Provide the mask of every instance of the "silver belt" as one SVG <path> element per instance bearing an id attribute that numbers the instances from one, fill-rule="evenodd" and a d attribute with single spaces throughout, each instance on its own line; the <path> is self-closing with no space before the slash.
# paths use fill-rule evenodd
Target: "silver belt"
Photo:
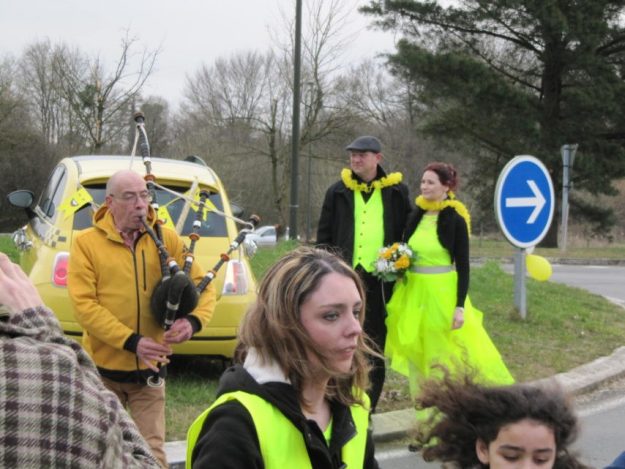
<path id="1" fill-rule="evenodd" d="M 451 272 L 454 270 L 452 265 L 444 265 L 440 266 L 414 266 L 410 267 L 410 271 L 415 273 L 432 274 L 446 273 Z"/>

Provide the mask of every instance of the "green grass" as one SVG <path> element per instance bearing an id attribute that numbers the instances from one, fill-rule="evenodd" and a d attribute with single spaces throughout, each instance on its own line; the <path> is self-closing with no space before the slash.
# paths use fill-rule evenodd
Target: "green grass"
<path id="1" fill-rule="evenodd" d="M 491 261 L 472 269 L 470 294 L 473 304 L 484 313 L 484 324 L 515 378 L 519 381 L 533 380 L 568 370 L 611 352 L 625 342 L 625 311 L 601 297 L 589 293 L 584 290 L 549 282 L 538 282 L 527 278 L 527 319 L 521 320 L 514 307 L 513 295 L 514 287 L 512 275 L 505 273 L 496 261 Z M 168 439 L 181 439 L 194 416 L 200 413 L 214 398 L 213 391 L 198 384 L 207 380 L 198 376 L 195 389 L 199 386 L 202 397 L 194 412 L 186 399 L 178 405 L 170 396 L 174 386 L 190 386 L 188 380 L 178 384 L 174 378 L 168 382 Z M 411 403 L 409 396 L 407 379 L 389 369 L 383 395 L 378 407 L 381 412 L 409 407 Z M 259 279 L 269 266 L 280 256 L 298 244 L 292 241 L 280 243 L 275 249 L 262 248 L 251 262 L 256 275 Z M 508 243 L 494 241 L 489 247 L 486 255 L 498 258 L 512 256 L 513 248 L 507 254 Z M 602 255 L 579 253 L 580 257 L 591 257 L 624 258 L 622 248 L 617 245 L 605 249 Z M 217 379 L 218 373 L 210 376 L 210 382 Z M 542 256 L 549 256 L 544 252 L 538 251 Z M 175 428 L 185 429 L 178 432 Z"/>
<path id="2" fill-rule="evenodd" d="M 291 250 L 295 249 L 300 244 L 296 241 L 291 240 L 287 241 L 281 241 L 273 248 L 265 247 L 259 248 L 254 256 L 251 260 L 251 265 L 257 279 L 260 280 L 267 269 L 278 259 Z"/>
<path id="3" fill-rule="evenodd" d="M 188 428 L 195 418 L 214 401 L 219 376 L 223 372 L 224 368 L 221 363 L 197 357 L 176 357 L 168 368 L 169 378 L 166 385 L 166 409 L 167 437 L 168 441 L 185 439 Z"/>
<path id="4" fill-rule="evenodd" d="M 610 353 L 625 342 L 625 310 L 597 295 L 590 294 L 584 290 L 553 283 L 527 280 L 527 317 L 523 321 L 514 307 L 513 294 L 514 288 L 512 275 L 504 273 L 497 262 L 491 261 L 481 267 L 472 269 L 470 296 L 473 304 L 483 312 L 485 327 L 517 381 L 527 381 L 550 376 L 573 368 Z M 378 406 L 379 411 L 394 410 L 411 406 L 406 378 L 390 370 L 387 374 L 384 394 Z"/>
<path id="5" fill-rule="evenodd" d="M 10 236 L 11 235 L 0 235 L 0 252 L 6 253 L 13 262 L 18 262 L 18 253 L 17 249 Z"/>
<path id="6" fill-rule="evenodd" d="M 550 376 L 573 368 L 610 353 L 625 342 L 625 310 L 601 297 L 580 289 L 549 282 L 540 282 L 527 278 L 527 317 L 523 321 L 515 308 L 513 299 L 514 285 L 513 276 L 504 272 L 497 261 L 489 261 L 484 266 L 472 269 L 470 295 L 473 304 L 484 313 L 484 325 L 517 381 L 527 381 Z M 389 394 L 386 399 L 382 399 L 378 407 L 382 411 L 404 408 L 410 405 L 406 378 L 390 371 L 384 391 Z"/>
<path id="7" fill-rule="evenodd" d="M 625 310 L 601 297 L 580 289 L 549 282 L 540 282 L 527 278 L 527 318 L 522 320 L 513 305 L 513 276 L 504 273 L 496 262 L 489 262 L 482 267 L 473 269 L 470 294 L 475 305 L 484 312 L 484 324 L 506 360 L 514 376 L 521 381 L 536 379 L 565 371 L 611 352 L 622 344 L 625 338 Z"/>
<path id="8" fill-rule="evenodd" d="M 545 377 L 567 370 L 610 353 L 625 342 L 625 310 L 588 291 L 548 282 L 538 282 L 527 278 L 527 318 L 521 321 L 513 306 L 513 277 L 502 270 L 498 262 L 490 261 L 481 266 L 472 269 L 470 295 L 473 304 L 484 313 L 484 325 L 517 380 L 524 381 Z M 170 368 L 170 378 L 167 383 L 167 440 L 184 439 L 189 425 L 214 399 L 217 382 L 223 368 L 223 363 L 197 358 L 176 361 Z M 378 407 L 380 412 L 411 406 L 406 378 L 389 370 L 383 396 Z M 297 245 L 295 241 L 279 242 L 275 248 L 260 248 L 252 261 L 252 266 L 258 279 L 276 259 Z M 625 259 L 625 246 L 619 244 L 588 249 L 574 248 L 567 253 L 567 257 Z M 503 241 L 482 241 L 482 246 L 477 246 L 479 240 L 473 238 L 472 255 L 500 258 L 513 256 L 513 248 Z M 9 237 L 0 236 L 0 251 L 7 252 L 16 260 L 18 255 Z M 537 253 L 546 257 L 561 257 L 558 250 L 546 251 L 538 248 Z"/>
<path id="9" fill-rule="evenodd" d="M 625 260 L 625 243 L 621 242 L 607 243 L 596 243 L 587 247 L 582 242 L 577 241 L 569 244 L 565 252 L 558 248 L 535 248 L 534 253 L 550 259 L 564 258 L 577 259 L 616 259 Z M 471 257 L 494 257 L 498 258 L 507 257 L 512 257 L 516 249 L 509 243 L 502 236 L 490 237 L 481 239 L 477 236 L 471 237 Z"/>

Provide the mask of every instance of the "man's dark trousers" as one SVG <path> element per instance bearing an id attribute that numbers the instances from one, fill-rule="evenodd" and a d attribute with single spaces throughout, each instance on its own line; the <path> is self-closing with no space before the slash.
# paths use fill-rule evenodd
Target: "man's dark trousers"
<path id="1" fill-rule="evenodd" d="M 385 361 L 383 357 L 387 331 L 385 322 L 386 314 L 386 310 L 385 303 L 389 298 L 392 291 L 392 283 L 381 282 L 380 279 L 367 272 L 359 265 L 356 269 L 364 283 L 366 294 L 366 308 L 364 326 L 365 332 L 375 344 L 379 352 L 382 357 L 371 357 L 370 361 L 372 368 L 369 375 L 371 387 L 368 393 L 371 403 L 371 410 L 374 412 L 383 388 L 385 377 Z"/>

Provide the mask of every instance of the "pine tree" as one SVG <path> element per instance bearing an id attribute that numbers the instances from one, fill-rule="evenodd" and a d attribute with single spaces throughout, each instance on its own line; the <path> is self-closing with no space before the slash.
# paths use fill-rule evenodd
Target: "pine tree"
<path id="1" fill-rule="evenodd" d="M 441 1 L 386 0 L 371 2 L 360 10 L 374 16 L 379 27 L 402 33 L 396 52 L 388 57 L 392 72 L 413 81 L 427 112 L 421 129 L 442 138 L 460 142 L 467 148 L 475 170 L 484 180 L 483 190 L 493 190 L 492 182 L 508 160 L 518 154 L 530 154 L 539 158 L 549 169 L 558 195 L 561 190 L 562 161 L 560 149 L 563 144 L 577 143 L 579 148 L 572 177 L 576 189 L 584 189 L 593 194 L 614 194 L 613 180 L 625 176 L 625 82 L 625 29 L 622 24 L 625 1 L 587 0 L 464 0 L 445 7 Z M 589 221 L 602 230 L 608 229 L 612 219 L 609 212 L 571 199 L 572 207 L 586 214 Z M 543 243 L 548 246 L 557 246 L 557 219 L 555 215 L 553 226 Z"/>

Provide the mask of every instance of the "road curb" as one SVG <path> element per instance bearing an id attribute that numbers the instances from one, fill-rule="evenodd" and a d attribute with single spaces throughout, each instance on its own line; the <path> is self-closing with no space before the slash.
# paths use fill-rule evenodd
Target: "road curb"
<path id="1" fill-rule="evenodd" d="M 557 374 L 552 377 L 542 379 L 530 382 L 531 384 L 542 385 L 549 385 L 555 383 L 562 387 L 565 392 L 574 396 L 587 393 L 596 389 L 602 385 L 619 378 L 625 376 L 625 346 L 617 348 L 612 354 L 607 356 L 598 358 L 588 363 L 579 366 L 569 371 Z"/>
<path id="2" fill-rule="evenodd" d="M 179 441 L 165 442 L 165 451 L 167 459 L 169 465 L 169 469 L 184 469 L 186 460 L 186 440 L 181 440 Z"/>
<path id="3" fill-rule="evenodd" d="M 416 413 L 415 409 L 408 409 L 396 410 L 372 415 L 373 439 L 375 443 L 379 443 L 391 441 L 403 438 L 415 430 L 416 418 Z"/>

